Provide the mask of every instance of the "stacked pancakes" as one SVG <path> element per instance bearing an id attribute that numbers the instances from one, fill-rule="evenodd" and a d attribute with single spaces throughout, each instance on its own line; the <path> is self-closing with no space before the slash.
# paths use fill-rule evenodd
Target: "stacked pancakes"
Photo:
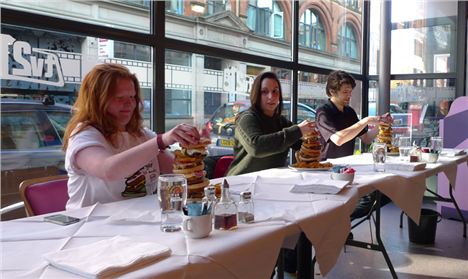
<path id="1" fill-rule="evenodd" d="M 181 149 L 175 151 L 175 155 L 173 167 L 173 172 L 177 174 L 183 174 L 187 180 L 188 188 L 187 197 L 190 199 L 201 199 L 204 195 L 203 191 L 205 187 L 209 185 L 209 181 L 206 177 L 205 165 L 203 161 L 207 154 L 207 145 L 212 142 L 208 139 L 201 138 L 199 143 L 186 146 L 181 146 Z"/>
<path id="2" fill-rule="evenodd" d="M 381 143 L 385 143 L 387 147 L 387 152 L 398 152 L 398 147 L 394 146 L 393 146 L 392 142 L 393 136 L 393 132 L 392 128 L 391 123 L 390 123 L 383 122 L 379 123 L 379 131 L 377 137 L 377 142 Z"/>
<path id="3" fill-rule="evenodd" d="M 320 135 L 317 130 L 313 130 L 312 132 L 308 134 L 303 137 L 303 141 L 300 149 L 296 154 L 296 158 L 297 162 L 306 162 L 304 163 L 319 162 L 320 160 L 320 155 L 321 145 L 319 139 Z"/>
<path id="4" fill-rule="evenodd" d="M 320 162 L 321 145 L 320 142 L 320 135 L 318 131 L 314 129 L 314 130 L 306 135 L 302 139 L 302 144 L 300 150 L 295 153 L 296 160 L 297 162 L 291 166 L 298 168 L 331 168 L 332 164 L 327 162 L 321 163 Z"/>

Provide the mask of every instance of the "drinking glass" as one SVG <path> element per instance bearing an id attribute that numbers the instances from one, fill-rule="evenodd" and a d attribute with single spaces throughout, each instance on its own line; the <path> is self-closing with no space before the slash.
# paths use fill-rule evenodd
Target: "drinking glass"
<path id="1" fill-rule="evenodd" d="M 443 141 L 442 137 L 431 137 L 430 142 L 431 140 L 431 146 L 432 152 L 439 154 L 442 152 L 443 146 Z"/>
<path id="2" fill-rule="evenodd" d="M 374 143 L 373 146 L 372 151 L 374 166 L 374 171 L 379 172 L 385 172 L 385 164 L 386 158 L 387 148 L 385 143 Z"/>
<path id="3" fill-rule="evenodd" d="M 161 210 L 161 231 L 168 232 L 179 231 L 181 228 L 183 217 L 182 208 L 186 201 L 187 195 L 187 182 L 185 176 L 182 174 L 165 174 L 159 176 L 158 183 L 158 194 Z"/>
<path id="4" fill-rule="evenodd" d="M 400 158 L 405 161 L 408 161 L 409 159 L 411 148 L 411 138 L 409 137 L 400 137 L 398 142 Z"/>

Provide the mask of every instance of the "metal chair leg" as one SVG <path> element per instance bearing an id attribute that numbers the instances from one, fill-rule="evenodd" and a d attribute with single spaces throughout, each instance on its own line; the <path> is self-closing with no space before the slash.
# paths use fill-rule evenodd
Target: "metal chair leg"
<path id="1" fill-rule="evenodd" d="M 403 217 L 404 213 L 405 212 L 401 211 L 400 216 L 400 222 L 399 227 L 402 228 L 403 226 Z"/>

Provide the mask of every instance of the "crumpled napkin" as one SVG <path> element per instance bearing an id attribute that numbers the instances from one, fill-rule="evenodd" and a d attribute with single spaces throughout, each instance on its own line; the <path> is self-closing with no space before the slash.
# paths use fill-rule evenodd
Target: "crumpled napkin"
<path id="1" fill-rule="evenodd" d="M 151 211 L 142 211 L 128 210 L 124 210 L 107 218 L 105 222 L 110 223 L 117 224 L 121 223 L 123 224 L 131 222 L 134 223 L 156 223 L 161 221 L 161 214 L 159 210 Z"/>
<path id="2" fill-rule="evenodd" d="M 305 181 L 294 185 L 290 190 L 290 192 L 295 193 L 304 193 L 325 194 L 337 194 L 342 189 L 349 184 L 349 181 L 334 180 L 324 179 L 315 179 L 313 180 Z"/>
<path id="3" fill-rule="evenodd" d="M 134 270 L 171 254 L 171 249 L 163 245 L 152 242 L 140 242 L 126 237 L 116 236 L 115 237 L 79 247 L 67 249 L 56 252 L 49 253 L 44 255 L 45 258 L 51 265 L 63 270 L 74 273 L 87 278 L 96 278 L 116 276 Z"/>

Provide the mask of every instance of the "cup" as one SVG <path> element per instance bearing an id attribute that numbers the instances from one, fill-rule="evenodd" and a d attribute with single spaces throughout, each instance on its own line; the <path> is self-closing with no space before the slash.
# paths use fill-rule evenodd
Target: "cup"
<path id="1" fill-rule="evenodd" d="M 158 194 L 161 210 L 161 225 L 160 227 L 162 231 L 167 232 L 179 231 L 181 229 L 182 221 L 182 208 L 186 201 L 187 195 L 187 182 L 185 176 L 182 174 L 165 174 L 159 176 L 158 183 Z"/>
<path id="2" fill-rule="evenodd" d="M 399 150 L 399 154 L 401 159 L 405 161 L 409 161 L 410 152 L 412 147 L 411 146 L 411 138 L 409 137 L 400 137 L 398 142 Z"/>
<path id="3" fill-rule="evenodd" d="M 374 166 L 374 171 L 379 172 L 385 172 L 385 164 L 386 158 L 387 148 L 385 143 L 374 143 L 373 146 L 372 151 Z"/>
<path id="4" fill-rule="evenodd" d="M 431 137 L 430 142 L 431 140 L 431 146 L 432 152 L 439 154 L 442 152 L 443 146 L 443 141 L 442 137 Z"/>
<path id="5" fill-rule="evenodd" d="M 195 239 L 207 237 L 211 233 L 212 229 L 212 217 L 210 213 L 205 215 L 195 216 L 190 216 L 184 215 L 183 218 L 182 229 L 185 235 L 189 238 L 193 238 Z"/>

